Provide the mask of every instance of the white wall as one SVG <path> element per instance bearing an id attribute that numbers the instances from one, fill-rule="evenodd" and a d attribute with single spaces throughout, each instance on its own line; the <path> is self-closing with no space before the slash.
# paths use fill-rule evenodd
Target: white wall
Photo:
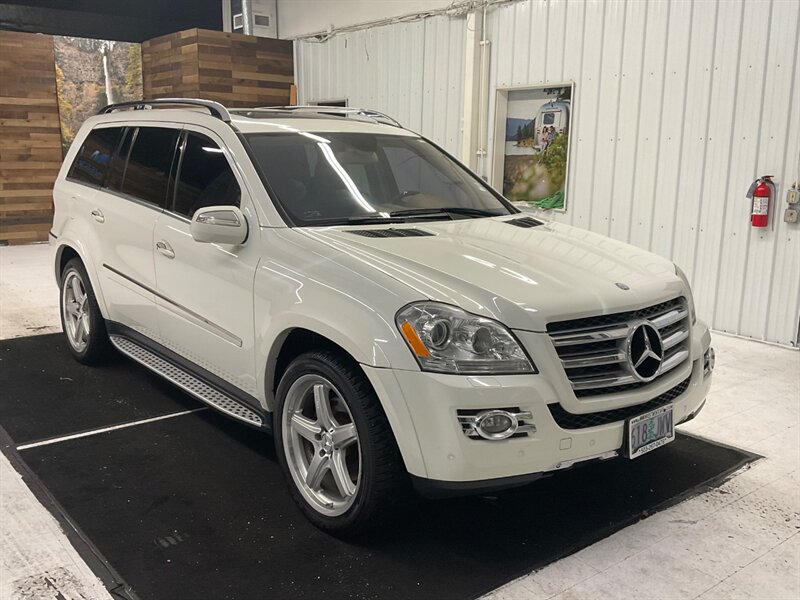
<path id="1" fill-rule="evenodd" d="M 487 30 L 491 45 L 489 136 L 493 134 L 495 89 L 505 87 L 575 80 L 576 86 L 567 212 L 554 217 L 646 248 L 679 262 L 692 281 L 699 314 L 719 330 L 796 346 L 800 313 L 800 225 L 782 223 L 785 192 L 791 182 L 800 178 L 800 2 L 779 0 L 713 0 L 646 2 L 635 0 L 531 0 L 495 8 L 489 11 Z M 296 42 L 297 76 L 301 100 L 348 96 L 350 103 L 385 111 L 455 152 L 459 152 L 464 18 L 437 17 L 423 22 L 394 25 L 338 36 L 323 44 Z M 773 212 L 774 229 L 751 229 L 746 191 L 755 176 L 773 174 L 778 185 L 777 211 Z"/>
<path id="2" fill-rule="evenodd" d="M 280 37 L 284 39 L 327 31 L 329 27 L 340 27 L 370 22 L 389 17 L 395 17 L 444 8 L 451 4 L 452 0 L 278 0 L 278 27 Z"/>
<path id="3" fill-rule="evenodd" d="M 325 43 L 301 42 L 295 44 L 296 77 L 298 84 L 298 104 L 347 98 L 350 106 L 366 107 L 384 112 L 398 120 L 406 127 L 419 132 L 455 153 L 459 152 L 463 87 L 462 83 L 464 54 L 465 18 L 434 17 L 429 19 L 364 30 L 334 37 Z"/>

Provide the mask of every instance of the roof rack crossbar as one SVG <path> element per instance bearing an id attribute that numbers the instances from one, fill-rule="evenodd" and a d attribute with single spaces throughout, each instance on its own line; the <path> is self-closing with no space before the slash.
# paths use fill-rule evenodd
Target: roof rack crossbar
<path id="1" fill-rule="evenodd" d="M 388 124 L 397 127 L 402 127 L 398 121 L 383 113 L 375 110 L 362 108 L 350 107 L 334 107 L 318 105 L 312 106 L 302 105 L 300 106 L 283 106 L 259 107 L 259 109 L 303 113 L 348 117 L 348 116 L 363 117 L 370 119 L 374 122 Z"/>
<path id="2" fill-rule="evenodd" d="M 159 105 L 172 105 L 195 106 L 203 107 L 209 110 L 211 115 L 225 122 L 231 122 L 230 114 L 225 106 L 217 102 L 209 100 L 186 98 L 160 98 L 158 99 L 124 102 L 108 105 L 98 111 L 98 115 L 111 113 L 118 110 L 147 110 Z"/>

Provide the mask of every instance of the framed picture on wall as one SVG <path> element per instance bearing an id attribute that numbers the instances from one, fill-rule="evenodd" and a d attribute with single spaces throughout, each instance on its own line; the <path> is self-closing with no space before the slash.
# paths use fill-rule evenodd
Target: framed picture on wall
<path id="1" fill-rule="evenodd" d="M 513 202 L 520 202 L 539 209 L 565 211 L 567 204 L 567 189 L 570 146 L 569 142 L 574 92 L 574 82 L 517 88 L 498 89 L 497 93 L 492 184 Z"/>

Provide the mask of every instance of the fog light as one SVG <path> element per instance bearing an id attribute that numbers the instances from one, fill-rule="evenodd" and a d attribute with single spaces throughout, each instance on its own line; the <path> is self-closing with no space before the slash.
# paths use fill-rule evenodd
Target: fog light
<path id="1" fill-rule="evenodd" d="M 709 347 L 709 349 L 705 352 L 704 357 L 704 376 L 708 376 L 714 369 L 715 365 L 715 352 L 713 347 Z"/>
<path id="2" fill-rule="evenodd" d="M 518 424 L 516 417 L 509 412 L 498 410 L 494 410 L 479 415 L 476 423 L 476 427 L 480 435 L 486 439 L 493 439 L 495 440 L 508 438 L 516 432 Z"/>
<path id="3" fill-rule="evenodd" d="M 464 435 L 469 438 L 493 441 L 503 440 L 516 435 L 532 435 L 536 433 L 536 427 L 532 420 L 532 414 L 528 411 L 522 411 L 517 407 L 505 407 L 501 408 L 457 409 L 457 419 Z"/>

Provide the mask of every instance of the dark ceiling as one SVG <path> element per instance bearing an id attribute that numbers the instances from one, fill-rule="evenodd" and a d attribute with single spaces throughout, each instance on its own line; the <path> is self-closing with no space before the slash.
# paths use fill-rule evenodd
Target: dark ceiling
<path id="1" fill-rule="evenodd" d="M 140 42 L 161 35 L 195 27 L 222 30 L 222 0 L 4 0 L 0 0 L 0 29 L 115 40 Z"/>

